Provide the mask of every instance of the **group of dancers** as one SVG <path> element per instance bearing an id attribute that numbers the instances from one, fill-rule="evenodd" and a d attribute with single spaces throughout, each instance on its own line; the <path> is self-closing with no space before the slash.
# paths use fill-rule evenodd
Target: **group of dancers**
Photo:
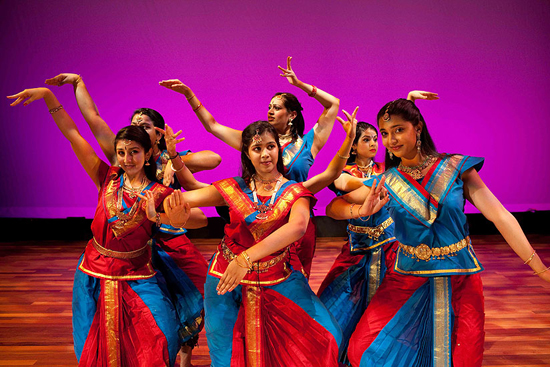
<path id="1" fill-rule="evenodd" d="M 376 118 L 378 127 L 356 120 L 357 109 L 338 118 L 340 99 L 297 78 L 289 58 L 279 74 L 322 105 L 323 111 L 313 128 L 306 134 L 300 101 L 291 93 L 276 93 L 271 100 L 266 121 L 256 121 L 241 131 L 219 124 L 189 87 L 176 79 L 161 81 L 160 85 L 183 95 L 207 131 L 241 152 L 241 176 L 205 183 L 196 180 L 192 173 L 215 168 L 222 160 L 212 151 L 178 152 L 177 145 L 182 140 L 155 109 L 141 108 L 133 112 L 130 125 L 114 134 L 99 114 L 82 78 L 76 74 L 61 74 L 45 82 L 50 85 L 72 84 L 79 108 L 109 162 L 100 159 L 49 88 L 28 89 L 7 98 L 15 99 L 11 106 L 43 99 L 58 127 L 70 143 L 78 159 L 98 189 L 99 200 L 92 224 L 92 236 L 76 268 L 73 293 L 73 321 L 74 349 L 80 366 L 174 366 L 178 352 L 182 366 L 189 366 L 192 348 L 196 345 L 199 331 L 205 326 L 212 366 L 435 366 L 481 366 L 484 340 L 484 306 L 480 273 L 483 269 L 472 248 L 464 208 L 466 198 L 494 223 L 514 252 L 542 279 L 550 282 L 550 273 L 528 241 L 518 223 L 486 187 L 478 174 L 484 158 L 438 153 L 415 99 L 437 99 L 434 93 L 414 91 L 381 107 Z M 348 240 L 315 295 L 308 283 L 315 246 L 315 227 L 311 213 L 316 193 L 328 186 L 338 195 L 325 209 L 330 217 L 348 221 Z M 220 244 L 208 264 L 186 236 L 186 229 L 205 227 L 207 219 L 199 207 L 227 207 L 219 212 L 228 220 Z M 337 119 L 347 134 L 344 141 L 323 173 L 308 178 L 309 169 L 328 139 Z M 386 151 L 385 162 L 374 162 L 380 136 Z"/>

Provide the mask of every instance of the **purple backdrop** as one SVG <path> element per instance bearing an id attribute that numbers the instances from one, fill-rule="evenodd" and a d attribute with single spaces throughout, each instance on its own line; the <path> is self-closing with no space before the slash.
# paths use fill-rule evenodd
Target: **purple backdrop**
<path id="1" fill-rule="evenodd" d="M 255 120 L 266 118 L 267 105 L 275 91 L 294 92 L 302 103 L 308 131 L 322 111 L 322 106 L 279 76 L 277 65 L 284 65 L 287 54 L 292 56 L 297 77 L 341 98 L 341 108 L 350 111 L 359 104 L 359 119 L 372 123 L 379 108 L 389 100 L 404 96 L 411 88 L 439 92 L 440 101 L 418 101 L 439 150 L 487 157 L 481 177 L 509 210 L 550 209 L 547 111 L 550 92 L 548 69 L 550 58 L 550 2 L 538 1 L 486 0 L 447 4 L 437 1 L 344 1 L 340 2 L 280 1 L 264 5 L 243 1 L 128 1 L 89 3 L 55 1 L 1 1 L 2 67 L 0 71 L 0 90 L 4 96 L 32 87 L 44 86 L 43 81 L 62 72 L 81 73 L 102 115 L 115 131 L 128 124 L 131 112 L 140 106 L 157 109 L 169 123 L 183 130 L 187 140 L 180 145 L 181 150 L 213 149 L 224 158 L 217 170 L 197 174 L 198 179 L 208 182 L 238 174 L 239 155 L 205 131 L 183 97 L 157 85 L 160 79 L 179 78 L 190 86 L 219 122 L 240 129 Z M 2 178 L 0 217 L 40 217 L 93 216 L 97 192 L 41 102 L 11 108 L 7 99 L 1 104 L 2 124 L 1 145 L 5 147 L 0 166 Z M 86 138 L 100 151 L 78 110 L 71 85 L 53 89 Z M 322 172 L 344 137 L 341 127 L 335 126 L 332 136 L 317 158 L 311 173 Z M 326 189 L 319 193 L 318 215 L 334 195 Z M 378 159 L 382 159 L 383 148 L 379 150 Z"/>

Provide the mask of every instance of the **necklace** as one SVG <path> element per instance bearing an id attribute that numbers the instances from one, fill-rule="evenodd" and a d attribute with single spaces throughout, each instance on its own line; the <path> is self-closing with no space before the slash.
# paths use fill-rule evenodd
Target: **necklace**
<path id="1" fill-rule="evenodd" d="M 398 168 L 403 172 L 409 174 L 412 178 L 416 180 L 420 179 L 424 177 L 424 175 L 422 172 L 424 169 L 432 164 L 437 160 L 437 156 L 428 155 L 424 159 L 419 165 L 413 166 L 404 166 L 401 161 Z"/>
<path id="2" fill-rule="evenodd" d="M 360 166 L 362 165 L 357 164 L 357 167 L 362 174 L 363 177 L 361 178 L 370 178 L 372 173 L 373 169 L 374 162 L 371 160 L 368 165 Z"/>
<path id="3" fill-rule="evenodd" d="M 269 216 L 268 212 L 272 209 L 275 198 L 277 192 L 280 187 L 282 180 L 282 174 L 277 179 L 275 188 L 273 193 L 271 196 L 269 203 L 263 203 L 259 202 L 257 195 L 257 190 L 255 181 L 253 180 L 254 184 L 254 188 L 252 193 L 253 195 L 254 206 L 255 210 L 259 212 L 256 216 L 256 219 L 261 220 L 266 220 Z"/>
<path id="4" fill-rule="evenodd" d="M 279 139 L 279 142 L 281 146 L 290 141 L 292 141 L 292 133 L 287 133 L 289 134 L 280 134 L 278 135 Z"/>
<path id="5" fill-rule="evenodd" d="M 274 189 L 272 184 L 276 182 L 278 183 L 280 180 L 282 176 L 283 175 L 279 173 L 279 174 L 276 178 L 269 180 L 264 180 L 260 178 L 255 174 L 251 177 L 254 181 L 254 185 L 256 186 L 256 181 L 260 182 L 264 191 L 273 191 L 273 189 Z"/>
<path id="6" fill-rule="evenodd" d="M 129 197 L 131 198 L 135 198 L 139 192 L 140 194 L 148 184 L 147 180 L 148 181 L 146 177 L 143 177 L 139 187 L 135 188 L 131 186 L 129 180 L 128 176 L 124 172 L 123 177 L 124 181 L 123 190 L 129 193 Z"/>

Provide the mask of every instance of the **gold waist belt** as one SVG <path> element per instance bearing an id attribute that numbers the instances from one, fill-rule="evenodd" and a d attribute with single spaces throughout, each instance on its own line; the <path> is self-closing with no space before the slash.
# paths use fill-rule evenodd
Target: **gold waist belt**
<path id="1" fill-rule="evenodd" d="M 136 250 L 127 252 L 123 252 L 107 249 L 101 246 L 94 237 L 93 242 L 94 248 L 101 254 L 108 257 L 119 259 L 129 259 L 138 257 L 142 255 L 147 251 L 148 245 Z"/>
<path id="2" fill-rule="evenodd" d="M 284 252 L 277 256 L 269 260 L 261 262 L 253 262 L 253 270 L 256 271 L 261 272 L 275 265 L 283 260 L 288 256 L 289 252 L 289 247 L 287 247 Z M 225 243 L 225 239 L 222 239 L 221 245 L 223 257 L 229 262 L 230 262 L 237 257 Z"/>
<path id="3" fill-rule="evenodd" d="M 431 260 L 432 258 L 443 259 L 443 256 L 455 256 L 456 253 L 469 245 L 470 241 L 469 235 L 467 237 L 458 242 L 454 244 L 442 247 L 431 248 L 425 244 L 421 244 L 415 247 L 405 245 L 400 243 L 399 246 L 402 251 L 408 256 L 414 258 L 427 261 Z"/>
<path id="4" fill-rule="evenodd" d="M 366 234 L 370 238 L 377 241 L 379 237 L 383 234 L 385 229 L 389 227 L 393 222 L 392 218 L 390 217 L 378 226 L 374 227 L 370 227 L 356 226 L 348 223 L 348 229 L 353 232 L 361 234 Z"/>

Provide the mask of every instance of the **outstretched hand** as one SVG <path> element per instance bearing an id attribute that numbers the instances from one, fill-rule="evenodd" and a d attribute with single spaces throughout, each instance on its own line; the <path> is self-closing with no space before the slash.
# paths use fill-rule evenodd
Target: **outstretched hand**
<path id="1" fill-rule="evenodd" d="M 183 227 L 189 218 L 191 213 L 191 209 L 189 204 L 185 200 L 183 194 L 180 190 L 175 190 L 172 194 L 165 199 L 163 205 L 171 225 L 174 227 Z"/>
<path id="2" fill-rule="evenodd" d="M 168 153 L 172 156 L 176 154 L 177 150 L 175 145 L 185 140 L 184 137 L 178 139 L 178 137 L 182 132 L 180 129 L 178 132 L 174 133 L 172 128 L 167 124 L 165 124 L 165 130 L 155 126 L 155 130 L 164 135 Z"/>
<path id="3" fill-rule="evenodd" d="M 288 78 L 287 79 L 291 85 L 297 86 L 299 82 L 294 71 L 292 70 L 291 63 L 292 57 L 288 55 L 287 60 L 287 67 L 286 69 L 278 65 L 278 69 L 283 73 L 279 75 L 286 78 Z"/>
<path id="4" fill-rule="evenodd" d="M 357 105 L 351 116 L 347 111 L 343 110 L 342 111 L 348 120 L 345 120 L 338 116 L 336 117 L 337 119 L 342 125 L 348 137 L 352 140 L 355 138 L 356 132 L 357 121 L 356 117 L 358 110 L 359 107 Z"/>
<path id="5" fill-rule="evenodd" d="M 142 205 L 146 212 L 147 218 L 151 221 L 155 222 L 157 213 L 156 211 L 155 200 L 153 192 L 149 190 L 146 190 L 143 196 L 143 194 L 137 193 L 137 196 L 143 200 Z"/>
<path id="6" fill-rule="evenodd" d="M 369 216 L 377 212 L 389 201 L 389 197 L 386 188 L 384 187 L 385 179 L 384 175 L 377 185 L 376 179 L 374 180 L 370 190 L 368 194 L 363 203 L 359 209 L 359 215 L 362 217 Z"/>
<path id="7" fill-rule="evenodd" d="M 159 82 L 159 85 L 184 95 L 189 99 L 192 98 L 193 94 L 192 90 L 186 85 L 179 80 L 177 79 L 171 79 L 167 80 L 163 80 Z"/>
<path id="8" fill-rule="evenodd" d="M 237 264 L 236 258 L 228 264 L 226 271 L 225 271 L 216 288 L 218 295 L 222 295 L 226 293 L 232 291 L 239 285 L 240 281 L 244 278 L 248 271 L 247 269 L 242 267 Z"/>
<path id="9" fill-rule="evenodd" d="M 414 102 L 415 100 L 420 99 L 431 100 L 435 100 L 439 99 L 438 95 L 439 94 L 426 91 L 422 91 L 416 90 L 409 92 L 408 97 L 409 98 L 406 98 Z"/>
<path id="10" fill-rule="evenodd" d="M 16 100 L 9 105 L 11 106 L 15 106 L 19 104 L 24 100 L 23 106 L 26 106 L 36 100 L 44 98 L 48 93 L 51 93 L 48 88 L 33 88 L 31 89 L 26 89 L 16 94 L 6 97 L 9 99 L 14 99 Z"/>
<path id="11" fill-rule="evenodd" d="M 48 79 L 45 80 L 45 84 L 55 86 L 61 86 L 65 84 L 72 84 L 74 85 L 77 81 L 81 80 L 80 75 L 72 73 L 62 73 L 52 78 Z"/>

